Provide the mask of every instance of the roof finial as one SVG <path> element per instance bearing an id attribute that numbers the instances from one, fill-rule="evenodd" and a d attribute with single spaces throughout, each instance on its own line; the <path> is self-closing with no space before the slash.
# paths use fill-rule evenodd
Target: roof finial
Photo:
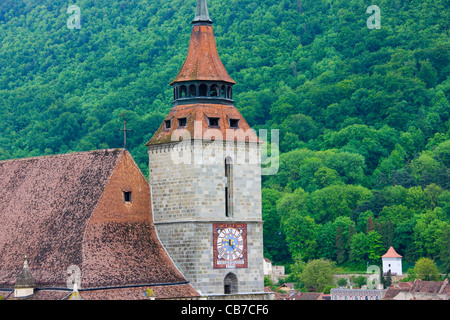
<path id="1" fill-rule="evenodd" d="M 193 23 L 202 23 L 200 22 L 211 24 L 212 22 L 211 18 L 210 18 L 208 9 L 207 2 L 206 0 L 197 0 L 196 16 L 195 17 L 193 21 Z"/>

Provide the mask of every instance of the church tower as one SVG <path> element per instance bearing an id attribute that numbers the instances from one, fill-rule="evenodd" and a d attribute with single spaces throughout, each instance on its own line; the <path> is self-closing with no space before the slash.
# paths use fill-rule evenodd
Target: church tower
<path id="1" fill-rule="evenodd" d="M 149 152 L 149 167 L 154 223 L 160 239 L 176 265 L 195 288 L 205 296 L 229 294 L 262 294 L 264 290 L 263 277 L 263 225 L 261 209 L 261 177 L 260 148 L 262 143 L 234 105 L 233 96 L 234 80 L 230 77 L 220 59 L 217 49 L 211 20 L 205 0 L 198 0 L 187 57 L 178 75 L 171 83 L 173 90 L 173 107 L 153 137 L 147 144 Z"/>

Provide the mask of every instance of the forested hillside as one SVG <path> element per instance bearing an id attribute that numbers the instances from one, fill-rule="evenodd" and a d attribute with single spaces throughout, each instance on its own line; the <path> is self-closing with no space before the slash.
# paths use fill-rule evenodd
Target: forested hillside
<path id="1" fill-rule="evenodd" d="M 234 89 L 236 105 L 248 122 L 256 129 L 280 129 L 280 172 L 263 178 L 263 212 L 266 257 L 277 263 L 326 258 L 342 266 L 365 267 L 368 263 L 379 263 L 380 257 L 391 245 L 411 264 L 421 257 L 433 258 L 443 273 L 450 269 L 450 43 L 449 38 L 450 4 L 447 0 L 208 0 L 220 56 L 230 75 L 237 83 Z M 172 90 L 168 83 L 174 79 L 186 56 L 196 0 L 1 0 L 0 5 L 0 108 L 1 116 L 0 159 L 7 159 L 123 146 L 122 135 L 117 131 L 122 125 L 121 113 L 125 113 L 131 132 L 127 146 L 146 175 L 148 158 L 145 145 L 171 108 Z M 372 3 L 381 8 L 381 29 L 368 29 L 366 22 L 370 15 L 365 12 Z M 68 29 L 67 24 L 69 3 L 79 6 L 82 18 L 80 29 Z"/>

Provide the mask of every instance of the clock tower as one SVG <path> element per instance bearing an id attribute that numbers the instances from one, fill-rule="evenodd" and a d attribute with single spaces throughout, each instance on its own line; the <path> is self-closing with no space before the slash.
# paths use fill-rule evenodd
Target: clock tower
<path id="1" fill-rule="evenodd" d="M 187 57 L 178 75 L 171 83 L 173 90 L 173 107 L 153 137 L 147 144 L 149 155 L 149 166 L 153 217 L 158 236 L 176 265 L 195 288 L 203 295 L 211 298 L 234 294 L 239 297 L 263 295 L 263 225 L 261 209 L 261 180 L 260 147 L 262 143 L 234 105 L 233 96 L 234 81 L 227 72 L 218 55 L 211 19 L 208 10 L 206 0 L 198 0 Z"/>

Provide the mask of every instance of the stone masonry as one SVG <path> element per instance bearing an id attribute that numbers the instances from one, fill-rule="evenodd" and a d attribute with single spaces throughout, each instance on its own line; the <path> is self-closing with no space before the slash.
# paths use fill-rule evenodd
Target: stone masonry
<path id="1" fill-rule="evenodd" d="M 193 141 L 152 146 L 149 149 L 150 186 L 151 184 L 154 223 L 161 241 L 176 265 L 189 280 L 197 290 L 206 295 L 224 293 L 224 279 L 231 271 L 237 278 L 238 293 L 252 293 L 263 292 L 263 247 L 261 211 L 261 170 L 259 160 L 260 152 L 258 143 L 242 143 L 206 142 L 191 140 Z M 248 268 L 230 269 L 213 269 L 213 223 L 247 223 Z M 232 214 L 229 218 L 225 214 L 225 157 L 229 157 L 233 160 L 232 171 Z"/>

